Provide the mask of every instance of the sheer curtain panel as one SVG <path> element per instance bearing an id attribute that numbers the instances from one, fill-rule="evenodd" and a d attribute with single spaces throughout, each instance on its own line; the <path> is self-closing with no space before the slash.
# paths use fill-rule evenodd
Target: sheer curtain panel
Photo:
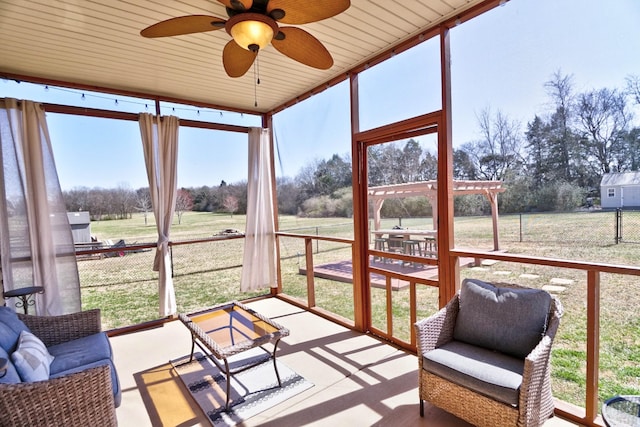
<path id="1" fill-rule="evenodd" d="M 257 290 L 266 287 L 276 287 L 276 260 L 275 223 L 272 184 L 271 151 L 269 129 L 251 128 L 249 134 L 248 193 L 245 241 L 241 282 L 241 291 Z"/>
<path id="2" fill-rule="evenodd" d="M 81 311 L 79 279 L 72 235 L 59 183 L 44 111 L 41 105 L 33 102 L 5 98 L 0 100 L 0 154 L 3 168 L 0 178 L 0 253 L 2 266 L 3 292 L 30 286 L 44 286 L 44 292 L 36 295 L 36 313 L 40 315 L 57 315 Z"/>
<path id="3" fill-rule="evenodd" d="M 157 251 L 156 251 L 153 269 L 159 272 L 159 283 L 160 317 L 175 314 L 177 309 L 173 281 L 171 271 L 171 264 L 169 248 L 169 237 L 171 225 L 175 209 L 177 189 L 177 163 L 179 124 L 178 118 L 174 116 L 157 117 L 143 112 L 139 119 L 145 161 L 153 209 L 158 231 Z"/>

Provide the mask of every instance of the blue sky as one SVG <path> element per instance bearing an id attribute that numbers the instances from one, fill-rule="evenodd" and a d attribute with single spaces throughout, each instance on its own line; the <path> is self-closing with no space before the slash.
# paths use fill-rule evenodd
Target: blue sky
<path id="1" fill-rule="evenodd" d="M 640 73 L 640 0 L 511 0 L 503 6 L 454 28 L 451 33 L 453 97 L 453 135 L 454 147 L 479 138 L 476 116 L 485 108 L 498 109 L 520 123 L 523 131 L 535 113 L 543 113 L 549 109 L 544 83 L 557 71 L 573 75 L 576 92 L 604 87 L 623 89 L 626 76 Z M 147 186 L 137 123 L 86 118 L 49 114 L 48 120 L 62 187 L 66 190 L 77 186 L 126 187 L 136 188 Z M 429 41 L 363 73 L 359 82 L 363 91 L 361 123 L 365 129 L 437 109 L 440 105 L 437 41 Z M 295 177 L 302 166 L 334 154 L 346 155 L 350 153 L 348 82 L 344 82 L 277 115 L 275 130 L 280 156 L 277 173 Z M 180 134 L 179 186 L 219 185 L 220 181 L 234 182 L 246 180 L 246 136 L 238 134 L 185 128 Z M 83 93 L 0 80 L 0 96 L 135 112 L 144 111 L 147 101 L 104 95 Z M 257 126 L 261 121 L 255 116 L 207 110 L 198 111 L 194 108 L 175 106 L 175 112 L 169 107 L 162 112 L 200 120 L 215 120 L 247 126 Z M 640 111 L 636 108 L 635 125 L 639 123 Z M 148 100 L 148 109 L 153 112 L 153 103 Z"/>
<path id="2" fill-rule="evenodd" d="M 455 147 L 480 138 L 476 117 L 483 109 L 500 110 L 511 119 L 519 122 L 523 131 L 534 115 L 549 112 L 548 98 L 543 84 L 557 71 L 572 75 L 576 92 L 606 87 L 623 89 L 627 75 L 640 73 L 640 0 L 613 0 L 605 3 L 593 0 L 512 0 L 502 6 L 451 30 L 452 70 L 453 143 Z M 361 91 L 361 127 L 366 129 L 432 111 L 440 107 L 438 40 L 424 43 L 362 73 L 359 80 Z M 282 159 L 282 169 L 285 175 L 294 175 L 301 164 L 336 153 L 345 154 L 350 153 L 349 87 L 345 82 L 281 113 L 275 128 Z M 636 126 L 639 122 L 640 112 L 636 106 Z"/>

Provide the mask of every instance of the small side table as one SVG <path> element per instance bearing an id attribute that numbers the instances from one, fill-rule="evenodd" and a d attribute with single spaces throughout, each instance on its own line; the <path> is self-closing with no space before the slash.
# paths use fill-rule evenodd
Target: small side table
<path id="1" fill-rule="evenodd" d="M 640 427 L 640 396 L 634 395 L 628 395 L 624 396 L 616 396 L 605 401 L 602 408 L 602 416 L 606 426 L 611 427 L 623 426 L 630 427 Z"/>
<path id="2" fill-rule="evenodd" d="M 24 314 L 27 314 L 29 306 L 35 305 L 35 299 L 31 297 L 37 293 L 43 293 L 45 289 L 41 286 L 33 286 L 29 287 L 20 288 L 4 292 L 3 297 L 6 299 L 10 298 L 15 297 L 19 299 L 16 303 L 16 308 L 22 307 L 24 311 Z"/>

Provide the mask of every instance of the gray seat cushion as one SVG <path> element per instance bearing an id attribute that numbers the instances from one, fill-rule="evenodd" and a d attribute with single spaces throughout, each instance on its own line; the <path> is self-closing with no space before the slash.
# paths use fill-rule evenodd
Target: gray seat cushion
<path id="1" fill-rule="evenodd" d="M 482 348 L 477 346 L 456 341 L 452 341 L 443 346 L 428 352 L 423 357 L 423 369 L 424 369 L 449 381 L 487 396 L 493 399 L 510 405 L 517 406 L 520 387 L 522 383 L 522 376 L 524 368 L 524 361 L 514 357 Z"/>
<path id="2" fill-rule="evenodd" d="M 56 345 L 47 348 L 50 354 L 55 357 L 50 366 L 50 373 L 51 377 L 58 373 L 79 367 L 83 367 L 97 361 L 112 358 L 112 350 L 108 338 L 104 332 L 101 332 Z"/>
<path id="3" fill-rule="evenodd" d="M 454 339 L 524 359 L 540 341 L 546 330 L 547 320 L 551 302 L 551 296 L 545 291 L 537 289 L 499 288 L 488 283 L 473 279 L 465 279 L 461 285 L 460 296 L 460 308 L 454 330 Z"/>
<path id="4" fill-rule="evenodd" d="M 20 334 L 24 330 L 30 332 L 29 328 L 18 318 L 15 312 L 11 308 L 4 306 L 0 306 L 0 345 L 6 352 L 10 354 L 14 352 L 16 348 Z"/>

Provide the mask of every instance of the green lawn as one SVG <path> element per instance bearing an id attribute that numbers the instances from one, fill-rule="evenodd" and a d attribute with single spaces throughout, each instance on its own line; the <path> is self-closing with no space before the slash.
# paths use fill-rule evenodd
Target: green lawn
<path id="1" fill-rule="evenodd" d="M 542 214 L 505 216 L 500 219 L 501 249 L 513 253 L 631 265 L 640 265 L 640 245 L 632 243 L 614 244 L 610 214 L 575 214 Z M 555 397 L 582 406 L 585 394 L 586 326 L 586 272 L 500 262 L 489 266 L 461 269 L 462 277 L 474 277 L 494 282 L 512 282 L 538 288 L 547 285 L 555 278 L 572 280 L 558 296 L 565 310 L 553 355 L 553 386 Z M 154 250 L 117 257 L 79 262 L 84 308 L 101 307 L 104 327 L 113 328 L 158 318 L 157 274 L 151 270 Z M 615 394 L 640 394 L 640 319 L 637 308 L 640 301 L 640 277 L 604 274 L 601 278 L 601 314 L 600 397 L 604 399 Z M 244 239 L 173 246 L 174 284 L 179 311 L 191 311 L 233 299 L 243 299 L 263 293 L 242 294 L 239 287 Z M 244 229 L 245 216 L 190 212 L 184 214 L 181 225 L 175 219 L 171 234 L 172 241 L 208 238 L 226 228 Z M 146 226 L 140 213 L 129 220 L 93 222 L 91 232 L 101 240 L 153 243 L 156 239 L 155 224 L 150 220 Z M 282 236 L 280 246 L 283 287 L 287 294 L 307 300 L 306 278 L 298 273 L 299 266 L 304 266 L 304 240 Z M 281 216 L 280 230 L 305 234 L 353 238 L 352 220 L 344 218 L 317 219 Z M 315 283 L 317 306 L 353 320 L 353 290 L 350 284 L 316 278 Z M 456 247 L 493 248 L 491 219 L 487 217 L 467 217 L 455 219 Z M 408 341 L 411 331 L 408 290 L 399 290 L 391 294 L 394 336 Z M 351 259 L 350 245 L 327 242 L 314 242 L 314 265 Z M 372 287 L 372 324 L 382 330 L 387 330 L 386 291 Z M 435 288 L 419 286 L 418 291 L 419 317 L 427 316 L 438 309 L 438 292 Z M 431 228 L 431 219 L 401 219 L 404 227 Z M 389 228 L 398 223 L 398 219 L 383 220 L 382 228 Z M 640 213 L 630 212 L 624 220 L 637 218 L 640 225 Z M 634 229 L 628 225 L 625 230 L 627 236 L 633 236 Z"/>

